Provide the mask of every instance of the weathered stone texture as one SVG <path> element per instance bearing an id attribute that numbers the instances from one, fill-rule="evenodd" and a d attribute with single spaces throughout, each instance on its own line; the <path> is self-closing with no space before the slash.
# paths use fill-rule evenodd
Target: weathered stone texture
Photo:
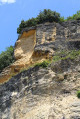
<path id="1" fill-rule="evenodd" d="M 80 90 L 80 57 L 76 59 L 73 61 L 69 59 L 62 61 L 60 61 L 54 64 L 53 62 L 51 65 L 51 69 L 49 66 L 47 69 L 43 69 L 37 66 L 38 67 L 31 68 L 22 72 L 17 75 L 12 77 L 8 82 L 4 83 L 4 82 L 8 80 L 10 74 L 14 72 L 19 72 L 21 68 L 26 67 L 30 64 L 36 63 L 37 61 L 40 62 L 51 56 L 53 56 L 55 51 L 57 50 L 66 49 L 64 50 L 80 49 L 80 21 L 69 21 L 60 24 L 58 23 L 47 23 L 39 25 L 35 27 L 32 27 L 28 29 L 23 29 L 22 34 L 17 41 L 15 47 L 15 52 L 16 62 L 4 70 L 0 76 L 0 82 L 5 84 L 0 85 L 0 119 L 80 119 L 80 100 L 77 98 L 76 93 L 77 90 Z"/>
<path id="2" fill-rule="evenodd" d="M 32 27 L 23 29 L 22 33 L 19 37 L 15 44 L 15 49 L 14 54 L 16 61 L 10 67 L 10 69 L 8 66 L 8 69 L 4 70 L 3 71 L 0 75 L 0 83 L 2 83 L 8 80 L 10 76 L 11 75 L 12 75 L 19 72 L 21 69 L 29 66 L 37 62 L 43 61 L 43 60 L 51 58 L 56 50 L 61 50 L 63 49 L 68 50 L 79 49 L 80 47 L 80 22 L 79 20 L 77 21 L 69 21 L 61 23 L 48 23 L 40 24 L 35 27 Z M 6 70 L 8 71 L 7 76 L 6 74 Z M 6 75 L 3 75 L 4 74 Z"/>
<path id="3" fill-rule="evenodd" d="M 31 68 L 28 70 L 24 71 L 21 73 L 17 75 L 12 78 L 6 83 L 0 86 L 0 119 L 79 119 L 80 117 L 80 101 L 76 96 L 76 90 L 78 90 L 80 86 L 80 64 L 78 61 L 78 65 L 75 66 L 75 70 L 72 70 L 67 64 L 67 69 L 64 73 L 64 71 L 58 73 L 54 72 L 54 69 L 50 70 L 52 69 L 49 67 L 47 69 L 43 69 L 37 66 L 38 67 Z M 61 65 L 58 65 L 58 71 L 60 66 Z"/>
<path id="4" fill-rule="evenodd" d="M 20 35 L 18 40 L 16 41 L 14 54 L 16 61 L 16 62 L 11 65 L 9 70 L 9 68 L 8 67 L 9 72 L 8 74 L 3 76 L 4 73 L 5 75 L 6 70 L 3 70 L 2 74 L 0 74 L 0 79 L 1 79 L 0 83 L 1 83 L 8 80 L 11 73 L 11 75 L 17 73 L 23 68 L 27 67 L 34 63 L 39 62 L 48 58 L 48 59 L 51 58 L 56 50 L 60 50 L 65 49 L 65 50 L 70 49 L 68 50 L 79 49 L 80 47 L 80 22 L 79 20 L 77 21 L 71 21 L 60 23 L 48 23 L 40 24 L 35 27 L 27 28 L 23 29 L 22 34 Z M 7 78 L 4 77 L 6 76 Z"/>
<path id="5" fill-rule="evenodd" d="M 36 45 L 37 45 L 40 44 L 38 45 L 42 44 L 46 42 L 55 41 L 56 33 L 56 24 L 54 23 L 44 23 L 46 24 L 39 25 L 37 26 L 36 31 Z"/>
<path id="6" fill-rule="evenodd" d="M 48 44 L 52 43 L 53 45 L 53 49 L 69 49 L 80 48 L 80 29 L 79 31 L 80 27 L 80 21 L 67 21 L 69 22 L 65 22 L 58 24 L 60 23 L 47 23 L 39 25 L 36 27 L 36 44 L 37 50 L 41 48 L 42 48 L 42 43 L 45 48 L 46 48 L 47 44 L 50 43 Z"/>

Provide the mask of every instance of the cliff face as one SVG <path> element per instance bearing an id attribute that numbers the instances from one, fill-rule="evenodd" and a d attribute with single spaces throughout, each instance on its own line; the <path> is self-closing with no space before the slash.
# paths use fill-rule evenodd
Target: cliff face
<path id="1" fill-rule="evenodd" d="M 57 64 L 59 65 L 55 67 L 59 68 L 58 69 L 56 73 L 54 70 L 54 64 L 51 64 L 47 69 L 43 68 L 41 68 L 37 66 L 33 68 L 26 70 L 10 79 L 9 82 L 6 83 L 0 86 L 0 119 L 80 119 L 80 99 L 77 98 L 76 93 L 80 88 L 80 57 L 76 60 L 74 60 L 74 62 L 72 66 L 74 68 L 70 68 L 70 65 L 67 65 L 71 62 L 67 61 L 66 67 L 64 62 L 62 68 L 65 67 L 66 72 L 62 71 L 61 73 L 58 73 L 61 66 L 61 64 Z"/>
<path id="2" fill-rule="evenodd" d="M 29 66 L 34 63 L 43 61 L 43 60 L 51 58 L 55 51 L 58 50 L 64 49 L 68 49 L 70 50 L 75 48 L 78 49 L 80 48 L 80 21 L 70 21 L 68 22 L 64 22 L 60 24 L 58 23 L 47 23 L 39 25 L 38 25 L 35 27 L 33 27 L 26 29 L 23 30 L 21 35 L 16 42 L 14 54 L 16 61 L 16 62 L 12 64 L 12 65 L 5 69 L 3 71 L 0 75 L 0 83 L 2 83 L 8 80 L 10 77 L 11 76 L 17 73 L 23 68 L 25 68 Z"/>
<path id="3" fill-rule="evenodd" d="M 69 59 L 60 61 L 55 63 L 51 63 L 47 68 L 42 68 L 38 66 L 31 68 L 20 73 L 19 73 L 22 68 L 26 68 L 38 62 L 42 62 L 46 59 L 52 59 L 54 54 L 58 51 L 67 50 L 75 50 L 73 49 L 79 50 L 80 48 L 80 21 L 68 21 L 70 22 L 65 22 L 60 24 L 58 23 L 49 23 L 41 24 L 35 27 L 27 28 L 29 29 L 24 29 L 16 42 L 15 47 L 14 55 L 16 60 L 13 64 L 3 70 L 3 71 L 0 75 L 0 83 L 4 83 L 0 85 L 0 119 L 80 119 L 80 101 L 77 97 L 76 94 L 77 90 L 80 90 L 80 56 L 72 60 Z M 18 74 L 15 76 L 12 76 L 14 74 Z M 10 75 L 11 76 L 13 77 L 10 79 Z"/>

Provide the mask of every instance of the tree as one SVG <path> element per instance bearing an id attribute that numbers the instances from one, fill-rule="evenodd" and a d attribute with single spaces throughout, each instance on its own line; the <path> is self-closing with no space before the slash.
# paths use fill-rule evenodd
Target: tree
<path id="1" fill-rule="evenodd" d="M 14 56 L 13 55 L 14 51 L 14 47 L 12 46 L 9 47 L 5 49 L 7 50 L 3 52 L 0 54 L 0 72 L 6 67 L 10 65 L 10 64 L 14 62 Z"/>

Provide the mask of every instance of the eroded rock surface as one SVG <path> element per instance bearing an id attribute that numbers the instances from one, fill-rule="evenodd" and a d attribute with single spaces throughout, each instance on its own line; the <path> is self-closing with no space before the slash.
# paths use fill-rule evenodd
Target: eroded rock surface
<path id="1" fill-rule="evenodd" d="M 54 72 L 54 69 L 51 69 L 50 66 L 46 69 L 44 67 L 44 69 L 37 66 L 28 70 L 24 71 L 21 73 L 10 79 L 9 82 L 6 83 L 0 86 L 0 119 L 79 119 L 80 117 L 80 99 L 78 99 L 76 93 L 80 88 L 80 64 L 79 61 L 77 65 L 76 65 L 74 70 L 72 70 L 72 68 L 67 65 L 66 68 L 67 68 L 65 72 L 62 69 L 62 72 Z M 60 66 L 59 64 L 58 67 Z"/>
<path id="2" fill-rule="evenodd" d="M 9 79 L 10 79 L 11 76 L 18 73 L 23 68 L 28 67 L 32 64 L 35 64 L 36 62 L 40 62 L 46 59 L 52 58 L 52 57 L 56 51 L 56 50 L 60 50 L 65 49 L 65 50 L 70 49 L 68 50 L 79 49 L 80 47 L 80 20 L 76 21 L 71 21 L 60 23 L 48 23 L 40 24 L 35 27 L 32 27 L 27 29 L 23 29 L 22 34 L 21 34 L 16 42 L 14 53 L 14 54 L 16 61 L 11 65 L 7 68 L 3 70 L 3 71 L 0 75 L 0 83 L 3 83 Z M 6 76 L 6 72 L 7 70 L 7 74 Z"/>
<path id="3" fill-rule="evenodd" d="M 55 63 L 53 63 L 46 68 L 42 68 L 38 66 L 31 68 L 20 73 L 19 72 L 21 69 L 29 66 L 37 62 L 40 62 L 46 59 L 52 58 L 54 54 L 57 50 L 67 50 L 80 49 L 80 21 L 68 21 L 70 22 L 65 22 L 60 24 L 54 23 L 47 23 L 39 25 L 38 26 L 23 30 L 21 35 L 17 41 L 15 47 L 15 49 L 14 54 L 16 59 L 15 63 L 4 69 L 2 73 L 0 75 L 0 83 L 4 83 L 0 85 L 0 119 L 80 119 L 80 99 L 77 98 L 77 93 L 76 95 L 77 90 L 80 90 L 80 57 L 75 58 L 77 59 L 72 60 L 68 58 L 64 60 L 61 60 Z M 19 73 L 15 76 L 12 76 L 17 73 Z M 9 77 L 11 76 L 12 78 Z"/>

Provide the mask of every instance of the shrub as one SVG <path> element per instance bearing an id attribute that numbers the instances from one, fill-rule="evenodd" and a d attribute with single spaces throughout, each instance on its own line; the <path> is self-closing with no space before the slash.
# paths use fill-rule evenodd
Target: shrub
<path id="1" fill-rule="evenodd" d="M 17 29 L 17 33 L 20 34 L 21 34 L 22 29 L 25 29 L 23 28 L 34 26 L 41 23 L 48 22 L 54 22 L 52 21 L 57 22 L 63 22 L 64 21 L 64 17 L 60 17 L 60 14 L 55 11 L 51 11 L 50 9 L 44 9 L 42 12 L 41 10 L 39 14 L 36 18 L 32 18 L 26 21 L 22 20 L 18 28 Z"/>
<path id="2" fill-rule="evenodd" d="M 52 21 L 56 22 L 60 22 L 60 14 L 55 11 L 51 11 L 50 9 L 46 10 L 48 9 L 44 9 L 44 11 L 41 11 L 37 17 L 38 21 L 38 23 L 49 22 L 54 22 Z"/>
<path id="3" fill-rule="evenodd" d="M 80 98 L 80 91 L 77 91 L 77 97 Z"/>
<path id="4" fill-rule="evenodd" d="M 67 19 L 64 19 L 64 17 L 61 17 L 59 13 L 55 11 L 53 11 L 49 9 L 45 9 L 42 11 L 40 11 L 39 16 L 38 14 L 36 18 L 32 18 L 26 21 L 22 20 L 18 28 L 17 29 L 17 33 L 20 34 L 21 34 L 22 29 L 26 28 L 27 27 L 36 26 L 34 25 L 40 24 L 46 22 L 58 22 L 58 23 L 71 20 L 80 20 L 80 11 L 77 11 L 77 13 L 72 15 L 72 16 L 67 17 Z"/>
<path id="5" fill-rule="evenodd" d="M 69 58 L 69 59 L 73 60 L 77 58 L 79 55 L 80 57 L 80 50 L 73 50 L 71 51 L 64 51 L 58 52 L 54 55 L 56 56 L 53 56 L 53 62 L 54 62 L 61 60 L 65 60 Z"/>
<path id="6" fill-rule="evenodd" d="M 80 11 L 77 11 L 77 13 L 72 15 L 73 16 L 69 16 L 67 19 L 67 21 L 70 20 L 80 20 Z"/>
<path id="7" fill-rule="evenodd" d="M 10 64 L 14 62 L 13 51 L 14 53 L 14 48 L 15 47 L 11 46 L 5 49 L 7 50 L 3 52 L 0 54 L 0 72 L 6 67 L 10 65 Z"/>
<path id="8" fill-rule="evenodd" d="M 21 34 L 22 29 L 27 27 L 36 26 L 37 22 L 37 19 L 36 18 L 32 18 L 26 21 L 22 20 L 18 28 L 17 29 L 17 33 Z"/>
<path id="9" fill-rule="evenodd" d="M 38 66 L 44 68 L 48 67 L 48 65 L 52 62 L 50 61 L 44 60 L 46 61 L 44 61 L 40 63 L 35 64 L 35 66 Z"/>
<path id="10" fill-rule="evenodd" d="M 57 55 L 53 57 L 53 61 L 56 62 L 60 60 L 61 58 L 61 57 Z"/>

